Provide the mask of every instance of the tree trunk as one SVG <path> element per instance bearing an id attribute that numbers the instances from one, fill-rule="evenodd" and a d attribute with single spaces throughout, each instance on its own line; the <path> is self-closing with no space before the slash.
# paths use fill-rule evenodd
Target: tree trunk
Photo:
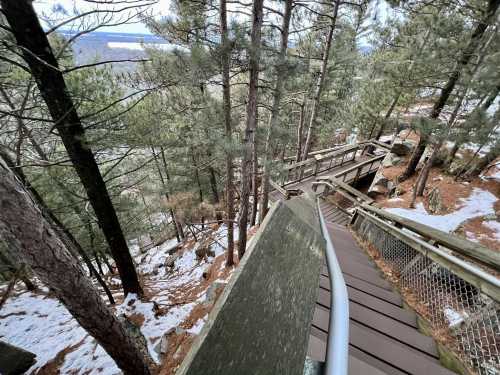
<path id="1" fill-rule="evenodd" d="M 253 145 L 255 141 L 255 135 L 257 124 L 257 108 L 258 88 L 259 66 L 261 43 L 261 31 L 263 20 L 263 0 L 253 0 L 251 43 L 249 53 L 249 85 L 247 107 L 247 114 L 246 124 L 243 141 L 243 157 L 241 169 L 240 215 L 238 223 L 239 229 L 239 240 L 238 251 L 240 260 L 245 253 L 247 240 L 248 206 L 249 204 L 250 182 Z"/>
<path id="2" fill-rule="evenodd" d="M 297 163 L 300 162 L 302 153 L 303 143 L 302 145 L 303 137 L 303 131 L 305 122 L 306 112 L 305 114 L 306 100 L 306 93 L 305 95 L 304 93 L 302 102 L 300 105 L 300 112 L 299 123 L 297 129 L 297 140 L 296 155 L 295 160 Z"/>
<path id="3" fill-rule="evenodd" d="M 259 172 L 258 170 L 257 145 L 256 147 L 257 142 L 255 139 L 252 146 L 253 151 L 252 152 L 252 197 L 253 197 L 251 210 L 250 221 L 250 226 L 254 226 L 256 223 L 258 207 L 258 203 L 259 199 L 258 194 L 259 189 L 258 186 L 258 176 Z"/>
<path id="4" fill-rule="evenodd" d="M 212 198 L 213 202 L 216 206 L 216 219 L 219 224 L 223 224 L 223 219 L 221 214 L 219 210 L 219 206 L 220 200 L 217 185 L 216 174 L 214 169 L 211 165 L 208 169 L 209 175 L 210 186 L 212 193 Z"/>
<path id="5" fill-rule="evenodd" d="M 268 131 L 266 139 L 263 165 L 262 188 L 262 195 L 259 218 L 259 223 L 261 224 L 268 211 L 268 198 L 270 187 L 269 183 L 270 177 L 271 160 L 276 143 L 273 134 L 273 129 L 277 126 L 279 115 L 280 105 L 286 73 L 287 73 L 286 64 L 286 54 L 287 50 L 290 21 L 293 7 L 293 0 L 286 0 L 285 5 L 285 10 L 281 27 L 281 42 L 276 71 L 276 79 L 273 96 L 273 100 Z"/>
<path id="6" fill-rule="evenodd" d="M 39 193 L 29 182 L 21 169 L 15 166 L 14 164 L 7 154 L 0 148 L 0 156 L 5 164 L 9 165 L 7 166 L 15 171 L 18 177 L 24 185 L 25 189 L 29 190 L 31 194 L 36 200 L 37 206 L 43 209 L 42 213 L 51 224 L 53 228 L 57 231 L 60 237 L 65 243 L 66 246 L 78 261 L 78 254 L 87 266 L 89 270 L 89 275 L 94 276 L 105 292 L 111 304 L 115 304 L 113 296 L 105 282 L 98 273 L 93 265 L 91 260 L 74 236 L 72 234 L 48 207 Z M 65 195 L 66 198 L 72 207 L 76 207 L 73 198 Z M 42 154 L 43 160 L 47 160 L 45 154 Z M 60 187 L 59 183 L 56 179 L 56 184 Z M 77 210 L 76 214 L 80 214 Z"/>
<path id="7" fill-rule="evenodd" d="M 321 95 L 323 90 L 325 78 L 327 73 L 328 63 L 332 40 L 334 29 L 335 31 L 339 5 L 340 7 L 340 0 L 336 0 L 326 41 L 323 52 L 321 70 L 316 85 L 313 102 L 312 110 L 302 157 L 302 160 L 306 160 L 310 149 L 315 125 L 320 105 Z"/>
<path id="8" fill-rule="evenodd" d="M 199 171 L 196 160 L 195 156 L 194 151 L 195 150 L 191 149 L 191 153 L 195 174 L 195 179 L 197 183 L 199 196 L 200 204 L 203 203 L 203 191 L 200 178 L 199 175 Z M 199 219 L 201 219 L 202 230 L 204 227 L 204 222 L 205 218 L 203 216 Z"/>
<path id="9" fill-rule="evenodd" d="M 85 138 L 85 132 L 63 77 L 44 31 L 40 24 L 31 2 L 26 0 L 13 1 L 1 0 L 2 9 L 18 44 L 22 49 L 22 54 L 32 73 L 43 98 L 74 167 L 81 180 L 108 244 L 119 271 L 125 294 L 130 293 L 142 294 L 142 289 L 139 282 L 133 261 L 110 197 L 94 156 Z"/>
<path id="10" fill-rule="evenodd" d="M 84 329 L 97 340 L 122 370 L 126 374 L 135 375 L 140 374 L 149 375 L 151 362 L 138 348 L 132 338 L 128 336 L 123 326 L 106 306 L 77 261 L 70 253 L 58 233 L 41 213 L 43 208 L 37 206 L 36 200 L 24 187 L 20 181 L 1 159 L 0 161 L 0 236 L 14 249 L 13 253 L 17 258 L 19 262 L 25 262 L 37 275 L 55 294 Z"/>
<path id="11" fill-rule="evenodd" d="M 490 23 L 494 20 L 495 14 L 500 4 L 500 0 L 489 0 L 485 18 L 479 22 L 471 36 L 468 44 L 460 55 L 455 68 L 441 92 L 440 96 L 434 105 L 430 115 L 430 119 L 437 119 L 452 92 L 462 73 L 464 68 L 468 65 L 476 50 L 480 43 L 482 37 Z M 421 134 L 418 144 L 413 153 L 405 171 L 402 176 L 401 180 L 406 179 L 414 174 L 419 161 L 427 145 L 428 137 Z"/>
<path id="12" fill-rule="evenodd" d="M 181 223 L 178 219 L 173 209 L 169 207 L 169 212 L 175 228 L 175 231 L 178 242 L 184 241 L 185 237 L 184 231 Z M 165 198 L 169 201 L 169 190 L 159 166 L 154 148 L 152 146 L 152 150 L 157 168 L 159 174 L 163 189 L 164 189 Z M 160 147 L 161 154 L 162 158 L 163 167 L 166 175 L 166 181 L 170 181 L 170 177 L 168 173 L 167 164 L 165 156 L 163 147 Z"/>
<path id="13" fill-rule="evenodd" d="M 234 265 L 234 219 L 235 215 L 234 211 L 234 192 L 233 181 L 234 177 L 233 160 L 233 148 L 231 109 L 230 74 L 231 44 L 228 38 L 227 13 L 227 7 L 226 0 L 221 0 L 219 12 L 220 22 L 221 46 L 222 44 L 221 55 L 221 62 L 223 93 L 223 107 L 225 131 L 226 151 L 226 176 L 225 191 L 227 238 L 227 255 L 226 264 L 228 267 Z"/>
<path id="14" fill-rule="evenodd" d="M 466 172 L 465 177 L 469 179 L 477 176 L 491 163 L 499 156 L 500 152 L 500 141 L 497 141 L 491 148 L 484 157 L 480 159 Z"/>

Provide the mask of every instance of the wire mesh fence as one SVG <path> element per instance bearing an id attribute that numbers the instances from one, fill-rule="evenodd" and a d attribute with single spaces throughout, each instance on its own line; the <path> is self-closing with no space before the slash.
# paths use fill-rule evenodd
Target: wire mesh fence
<path id="1" fill-rule="evenodd" d="M 382 262 L 384 271 L 389 272 L 398 285 L 408 303 L 429 322 L 434 335 L 457 355 L 463 364 L 473 373 L 484 375 L 500 374 L 500 303 L 481 292 L 479 288 L 464 280 L 455 273 L 432 260 L 427 253 L 418 251 L 407 243 L 392 234 L 367 215 L 360 212 L 356 217 L 352 227 L 361 239 L 366 242 Z"/>

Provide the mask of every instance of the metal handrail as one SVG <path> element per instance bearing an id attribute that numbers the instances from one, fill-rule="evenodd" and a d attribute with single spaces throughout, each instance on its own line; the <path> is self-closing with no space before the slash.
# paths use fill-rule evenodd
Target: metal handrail
<path id="1" fill-rule="evenodd" d="M 330 310 L 329 325 L 325 365 L 326 363 L 325 375 L 348 375 L 348 369 L 349 324 L 349 309 L 347 289 L 337 257 L 327 229 L 326 222 L 321 211 L 319 198 L 317 200 L 317 206 L 321 227 L 321 231 L 326 242 L 326 254 L 327 266 L 329 274 L 330 290 L 331 294 L 330 303 Z"/>
<path id="2" fill-rule="evenodd" d="M 400 240 L 406 243 L 411 247 L 458 276 L 473 285 L 496 301 L 500 301 L 500 279 L 472 263 L 463 260 L 444 250 L 432 245 L 408 231 L 403 230 L 368 212 L 362 208 L 357 207 L 355 215 L 361 215 L 373 222 L 379 225 L 380 228 L 386 232 L 390 233 Z"/>

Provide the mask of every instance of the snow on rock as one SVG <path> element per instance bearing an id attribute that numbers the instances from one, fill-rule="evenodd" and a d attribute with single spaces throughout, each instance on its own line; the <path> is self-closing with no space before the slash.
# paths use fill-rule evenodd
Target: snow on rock
<path id="1" fill-rule="evenodd" d="M 422 203 L 418 203 L 415 209 L 393 208 L 386 208 L 387 211 L 415 221 L 446 232 L 452 232 L 460 226 L 460 224 L 469 219 L 476 217 L 483 216 L 495 213 L 494 209 L 494 205 L 497 199 L 494 195 L 487 191 L 475 187 L 469 197 L 461 199 L 462 206 L 453 212 L 445 215 L 433 215 L 428 213 Z"/>

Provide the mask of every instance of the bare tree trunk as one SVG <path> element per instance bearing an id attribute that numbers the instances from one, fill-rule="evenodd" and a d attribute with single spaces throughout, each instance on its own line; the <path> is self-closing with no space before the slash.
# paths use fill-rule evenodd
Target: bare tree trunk
<path id="1" fill-rule="evenodd" d="M 213 202 L 216 206 L 216 219 L 219 224 L 223 224 L 223 218 L 219 210 L 219 206 L 220 200 L 217 185 L 216 174 L 214 169 L 211 165 L 208 169 L 209 174 L 210 186 L 212 192 L 212 196 Z"/>
<path id="2" fill-rule="evenodd" d="M 258 204 L 259 199 L 258 194 L 259 189 L 258 186 L 258 173 L 259 175 L 258 166 L 257 150 L 256 147 L 257 142 L 255 139 L 252 146 L 253 149 L 252 154 L 252 197 L 253 197 L 251 210 L 250 221 L 250 226 L 254 226 L 257 218 Z"/>
<path id="3" fill-rule="evenodd" d="M 286 73 L 286 55 L 288 44 L 288 39 L 290 22 L 293 5 L 293 0 L 286 0 L 285 5 L 285 9 L 281 27 L 281 42 L 276 71 L 276 81 L 273 96 L 273 100 L 268 131 L 266 140 L 263 165 L 262 188 L 262 195 L 259 218 L 259 223 L 261 224 L 268 211 L 268 198 L 270 187 L 269 183 L 270 177 L 271 160 L 276 143 L 273 136 L 273 129 L 277 126 L 279 115 L 280 105 Z"/>
<path id="4" fill-rule="evenodd" d="M 306 95 L 304 92 L 302 102 L 300 105 L 300 112 L 299 123 L 297 129 L 297 140 L 296 155 L 295 160 L 297 163 L 300 162 L 302 153 L 303 143 L 302 145 L 303 137 L 303 130 L 305 122 L 306 112 L 305 114 L 306 100 Z"/>
<path id="5" fill-rule="evenodd" d="M 333 35 L 336 25 L 338 10 L 340 4 L 340 0 L 336 0 L 326 41 L 323 52 L 321 70 L 316 85 L 313 102 L 312 110 L 303 152 L 302 156 L 302 160 L 306 160 L 310 150 L 314 129 L 320 105 L 322 90 L 323 92 L 324 83 L 327 72 L 329 57 Z"/>
<path id="6" fill-rule="evenodd" d="M 4 161 L 0 159 L 0 235 L 14 250 L 13 255 L 17 257 L 19 262 L 25 262 L 37 275 L 55 294 L 84 329 L 98 341 L 106 351 L 115 361 L 125 374 L 135 375 L 139 374 L 150 375 L 149 367 L 152 363 L 138 348 L 132 338 L 126 333 L 125 329 L 105 304 L 77 261 L 70 253 L 59 235 L 58 231 L 53 229 L 51 224 L 42 214 L 43 209 L 37 206 L 37 200 L 26 190 L 21 182 L 7 166 Z"/>
<path id="7" fill-rule="evenodd" d="M 462 74 L 463 70 L 469 63 L 480 43 L 482 37 L 490 23 L 494 20 L 495 14 L 500 4 L 500 0 L 489 0 L 485 18 L 479 22 L 471 36 L 468 44 L 458 59 L 456 66 L 443 89 L 438 99 L 434 104 L 433 108 L 430 115 L 430 119 L 437 119 Z M 428 136 L 421 134 L 419 141 L 412 155 L 405 171 L 402 176 L 401 180 L 404 180 L 413 175 L 427 145 L 428 140 Z"/>
<path id="8" fill-rule="evenodd" d="M 72 100 L 57 61 L 53 53 L 45 33 L 40 24 L 31 2 L 27 0 L 12 1 L 1 0 L 2 10 L 10 26 L 12 32 L 22 50 L 22 55 L 31 70 L 41 94 L 45 102 L 74 167 L 85 189 L 118 268 L 125 294 L 130 293 L 143 294 L 137 275 L 134 264 L 109 194 L 93 154 L 85 139 L 85 132 Z"/>
<path id="9" fill-rule="evenodd" d="M 257 110 L 258 88 L 259 66 L 261 43 L 261 31 L 263 20 L 263 0 L 253 0 L 252 21 L 251 43 L 249 52 L 250 56 L 249 63 L 249 85 L 247 107 L 247 116 L 243 142 L 244 149 L 241 170 L 241 184 L 240 211 L 238 224 L 239 228 L 239 240 L 238 251 L 240 260 L 245 253 L 247 240 L 248 206 L 249 204 L 250 182 L 253 145 L 255 141 L 255 135 L 257 124 Z"/>
<path id="10" fill-rule="evenodd" d="M 226 151 L 226 176 L 225 191 L 227 238 L 227 255 L 226 264 L 228 267 L 234 265 L 234 219 L 235 215 L 234 204 L 234 192 L 233 181 L 234 177 L 233 160 L 233 145 L 232 130 L 231 107 L 230 76 L 231 43 L 228 39 L 227 12 L 227 7 L 226 0 L 221 0 L 219 12 L 220 24 L 221 43 L 222 47 L 221 52 L 221 63 L 223 90 L 223 107 L 225 131 Z"/>
<path id="11" fill-rule="evenodd" d="M 195 178 L 198 188 L 198 189 L 200 204 L 203 203 L 203 192 L 200 178 L 199 174 L 199 170 L 197 164 L 195 156 L 194 151 L 195 150 L 191 149 L 191 153 L 195 174 Z M 204 223 L 205 219 L 202 215 L 201 220 L 201 224 L 203 230 L 204 227 Z"/>
<path id="12" fill-rule="evenodd" d="M 175 214 L 174 210 L 170 208 L 169 211 L 170 214 L 175 227 L 176 234 L 178 242 L 184 241 L 185 236 L 182 224 Z M 162 173 L 158 163 L 157 165 L 158 171 L 167 201 L 170 199 L 169 190 Z M 170 181 L 170 177 L 168 172 L 166 159 L 163 147 L 160 147 L 160 150 L 162 158 L 163 168 L 166 175 L 166 181 L 168 182 Z M 154 148 L 152 148 L 153 154 L 155 154 Z M 155 157 L 155 162 L 157 162 L 156 159 Z"/>

